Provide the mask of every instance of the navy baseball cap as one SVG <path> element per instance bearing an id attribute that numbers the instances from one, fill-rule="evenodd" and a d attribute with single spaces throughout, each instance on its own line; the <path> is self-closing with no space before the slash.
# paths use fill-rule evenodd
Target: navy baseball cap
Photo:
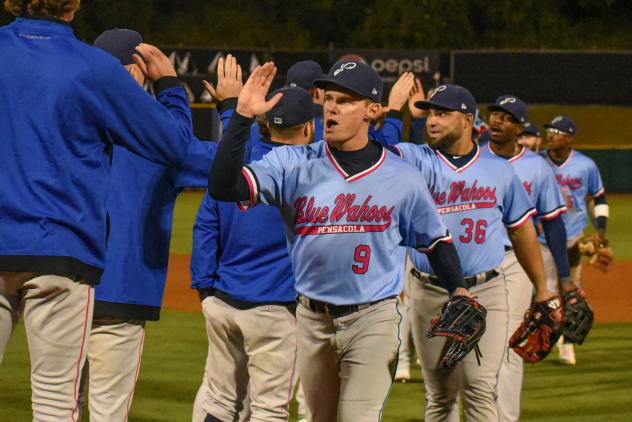
<path id="1" fill-rule="evenodd" d="M 431 108 L 435 108 L 452 111 L 457 111 L 475 116 L 477 111 L 476 107 L 476 103 L 471 93 L 465 88 L 457 85 L 445 84 L 437 87 L 429 98 L 425 101 L 421 101 L 415 102 L 415 107 L 426 110 Z"/>
<path id="2" fill-rule="evenodd" d="M 524 135 L 531 135 L 539 137 L 541 136 L 540 130 L 538 126 L 534 124 L 529 122 L 525 122 L 524 125 L 524 129 L 522 133 Z"/>
<path id="3" fill-rule="evenodd" d="M 369 66 L 360 62 L 350 61 L 337 61 L 331 68 L 328 74 L 324 78 L 315 80 L 312 84 L 316 87 L 326 89 L 328 85 L 332 84 L 346 89 L 352 92 L 377 102 L 381 101 L 383 90 L 383 81 L 376 71 Z"/>
<path id="4" fill-rule="evenodd" d="M 135 49 L 139 44 L 143 42 L 142 36 L 136 31 L 128 29 L 121 29 L 115 28 L 104 32 L 97 37 L 93 45 L 96 47 L 106 51 L 116 58 L 124 65 L 134 64 L 133 54 L 140 54 Z"/>
<path id="5" fill-rule="evenodd" d="M 500 111 L 508 113 L 514 117 L 519 123 L 523 123 L 527 122 L 527 105 L 521 100 L 517 97 L 512 95 L 504 95 L 497 98 L 494 104 L 488 106 L 487 109 L 490 111 Z"/>
<path id="6" fill-rule="evenodd" d="M 574 135 L 577 131 L 577 127 L 574 121 L 570 118 L 566 116 L 559 115 L 552 119 L 550 123 L 544 125 L 545 128 L 551 128 L 559 130 L 566 133 L 570 135 Z"/>
<path id="7" fill-rule="evenodd" d="M 284 93 L 279 102 L 269 111 L 266 114 L 267 121 L 277 127 L 284 128 L 302 124 L 314 118 L 318 113 L 318 109 L 313 102 L 311 95 L 304 89 L 297 87 L 288 87 L 275 90 L 267 96 L 266 100 L 268 100 L 278 93 Z"/>
<path id="8" fill-rule="evenodd" d="M 299 87 L 308 90 L 312 88 L 314 80 L 326 77 L 323 73 L 321 66 L 317 62 L 310 60 L 301 61 L 294 64 L 288 69 L 286 77 L 286 86 L 291 87 Z"/>

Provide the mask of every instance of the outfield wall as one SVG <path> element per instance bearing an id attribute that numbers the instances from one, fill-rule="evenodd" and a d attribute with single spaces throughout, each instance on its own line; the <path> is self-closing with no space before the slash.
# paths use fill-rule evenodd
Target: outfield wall
<path id="1" fill-rule="evenodd" d="M 632 192 L 632 148 L 628 147 L 627 148 L 607 149 L 582 149 L 580 151 L 593 159 L 600 170 L 604 185 L 607 192 Z"/>

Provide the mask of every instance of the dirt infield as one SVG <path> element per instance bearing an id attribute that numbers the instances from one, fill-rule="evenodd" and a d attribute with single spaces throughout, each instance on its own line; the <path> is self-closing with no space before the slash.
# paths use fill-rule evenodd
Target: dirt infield
<path id="1" fill-rule="evenodd" d="M 632 275 L 632 261 L 618 261 L 609 273 L 605 274 L 590 266 L 584 264 L 582 281 L 590 302 L 595 312 L 597 322 L 632 322 L 632 290 L 630 286 Z M 192 311 L 200 311 L 201 309 L 197 293 L 189 288 L 190 279 L 189 274 L 189 265 L 190 257 L 186 255 L 172 255 L 170 259 L 167 284 L 164 301 L 164 308 Z"/>

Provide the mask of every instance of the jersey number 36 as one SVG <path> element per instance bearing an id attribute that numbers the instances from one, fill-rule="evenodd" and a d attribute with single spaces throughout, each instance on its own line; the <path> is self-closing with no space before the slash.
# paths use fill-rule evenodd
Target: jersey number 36
<path id="1" fill-rule="evenodd" d="M 475 221 L 469 218 L 462 219 L 460 224 L 465 227 L 464 234 L 459 236 L 459 240 L 463 243 L 469 243 L 473 240 L 478 244 L 484 243 L 486 234 L 486 229 L 488 225 L 487 221 L 482 219 Z"/>

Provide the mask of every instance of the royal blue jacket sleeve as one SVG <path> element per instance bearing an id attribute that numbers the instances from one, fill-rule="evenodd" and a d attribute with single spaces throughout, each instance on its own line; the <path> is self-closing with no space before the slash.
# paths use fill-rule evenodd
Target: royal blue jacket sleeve
<path id="1" fill-rule="evenodd" d="M 402 113 L 398 111 L 389 111 L 384 121 L 382 129 L 382 133 L 387 145 L 393 145 L 398 143 L 402 141 L 403 125 L 402 117 Z"/>
<path id="2" fill-rule="evenodd" d="M 170 102 L 171 106 L 169 109 L 146 93 L 117 61 L 103 61 L 101 66 L 93 68 L 94 76 L 100 83 L 95 83 L 93 88 L 100 100 L 102 121 L 106 136 L 113 142 L 124 147 L 146 159 L 164 165 L 180 167 L 185 163 L 188 151 L 188 145 L 193 134 L 191 115 L 191 111 L 185 97 L 179 93 L 183 88 L 169 85 L 164 92 L 158 88 L 157 97 L 166 96 L 174 96 Z"/>
<path id="3" fill-rule="evenodd" d="M 411 118 L 410 129 L 409 142 L 420 145 L 424 143 L 424 137 L 426 122 L 427 118 Z"/>
<path id="4" fill-rule="evenodd" d="M 219 258 L 219 219 L 217 202 L 206 193 L 198 211 L 193 229 L 193 249 L 190 266 L 191 284 L 191 288 L 198 289 L 213 287 L 217 279 L 217 273 Z"/>

